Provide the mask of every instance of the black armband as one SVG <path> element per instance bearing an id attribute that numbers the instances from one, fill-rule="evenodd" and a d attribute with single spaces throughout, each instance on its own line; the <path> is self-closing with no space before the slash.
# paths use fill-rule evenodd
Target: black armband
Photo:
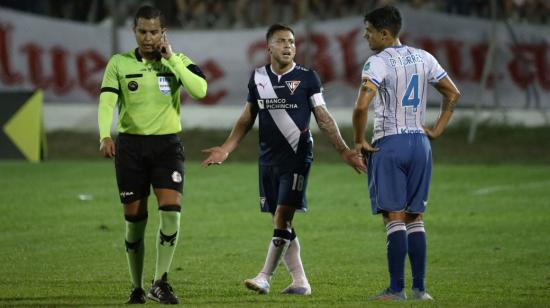
<path id="1" fill-rule="evenodd" d="M 187 67 L 191 72 L 200 77 L 206 80 L 206 78 L 204 74 L 200 68 L 197 65 L 193 64 L 189 64 Z"/>

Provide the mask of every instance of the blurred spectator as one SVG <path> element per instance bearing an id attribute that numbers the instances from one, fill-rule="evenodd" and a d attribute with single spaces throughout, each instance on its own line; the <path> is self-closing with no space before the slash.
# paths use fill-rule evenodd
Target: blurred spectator
<path id="1" fill-rule="evenodd" d="M 480 17 L 486 18 L 490 18 L 491 15 L 490 10 L 490 1 L 484 0 L 470 0 L 471 14 Z"/>
<path id="2" fill-rule="evenodd" d="M 550 16 L 550 1 L 546 0 L 503 0 L 504 3 L 505 17 L 512 20 L 519 21 L 524 21 L 536 23 L 548 23 Z"/>
<path id="3" fill-rule="evenodd" d="M 34 1 L 39 2 L 48 3 L 50 16 L 65 19 L 83 22 L 89 22 L 94 23 L 103 20 L 106 16 L 108 11 L 103 0 L 77 1 L 79 0 L 50 0 L 48 1 Z"/>
<path id="4" fill-rule="evenodd" d="M 178 14 L 179 25 L 185 28 L 216 28 L 227 27 L 232 19 L 231 14 L 231 10 L 227 9 L 230 1 L 208 0 L 177 0 L 178 9 L 170 12 Z"/>
<path id="5" fill-rule="evenodd" d="M 490 18 L 490 0 L 148 0 L 39 0 L 0 0 L 0 6 L 16 9 L 33 13 L 85 22 L 99 22 L 116 11 L 122 16 L 127 16 L 126 24 L 133 22 L 131 18 L 137 7 L 145 3 L 154 5 L 165 12 L 168 25 L 173 28 L 179 27 L 189 29 L 220 29 L 235 28 L 264 27 L 275 22 L 294 23 L 305 21 L 308 15 L 314 20 L 322 20 L 340 18 L 347 16 L 361 16 L 370 9 L 387 4 L 408 5 L 417 9 L 439 10 L 452 14 L 456 14 L 486 18 Z M 499 18 L 535 23 L 550 23 L 550 0 L 497 0 Z M 114 11 L 114 5 L 120 6 Z"/>
<path id="6" fill-rule="evenodd" d="M 242 27 L 261 26 L 269 25 L 275 22 L 294 23 L 304 20 L 309 2 L 308 0 L 280 0 L 276 1 L 268 0 L 253 1 L 247 0 L 235 0 L 235 19 L 234 26 L 238 28 Z"/>
<path id="7" fill-rule="evenodd" d="M 49 1 L 22 0 L 0 0 L 0 6 L 5 7 L 36 14 L 47 15 L 49 14 Z"/>
<path id="8" fill-rule="evenodd" d="M 467 15 L 470 13 L 469 0 L 445 0 L 445 10 L 447 13 L 454 14 Z"/>

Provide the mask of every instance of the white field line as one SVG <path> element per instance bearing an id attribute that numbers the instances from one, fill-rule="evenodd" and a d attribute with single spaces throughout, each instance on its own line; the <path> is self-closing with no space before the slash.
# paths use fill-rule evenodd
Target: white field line
<path id="1" fill-rule="evenodd" d="M 472 192 L 472 195 L 477 196 L 487 195 L 493 193 L 501 191 L 514 190 L 520 190 L 538 188 L 543 187 L 547 187 L 547 185 L 550 190 L 550 181 L 545 181 L 541 182 L 534 182 L 517 184 L 503 185 L 491 186 L 478 189 Z"/>

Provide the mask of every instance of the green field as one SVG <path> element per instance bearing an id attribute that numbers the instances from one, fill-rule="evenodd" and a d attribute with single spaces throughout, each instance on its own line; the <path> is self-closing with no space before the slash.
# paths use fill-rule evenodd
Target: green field
<path id="1" fill-rule="evenodd" d="M 365 177 L 357 175 L 343 164 L 316 163 L 312 170 L 309 186 L 310 213 L 296 216 L 295 223 L 302 244 L 302 255 L 314 294 L 305 298 L 277 294 L 291 281 L 283 265 L 275 275 L 271 294 L 264 296 L 254 294 L 243 288 L 242 280 L 253 276 L 261 268 L 272 230 L 269 216 L 258 212 L 257 171 L 254 163 L 230 162 L 220 167 L 201 169 L 196 161 L 187 164 L 181 237 L 169 277 L 183 304 L 188 306 L 323 307 L 397 306 L 390 303 L 371 303 L 366 299 L 386 286 L 385 233 L 380 217 L 371 216 Z M 0 162 L 0 306 L 112 306 L 125 302 L 130 289 L 123 242 L 124 222 L 117 195 L 113 166 L 105 161 L 79 162 L 57 162 L 37 164 Z M 459 166 L 435 164 L 426 225 L 428 236 L 428 264 L 427 285 L 436 303 L 407 302 L 405 306 L 478 307 L 550 307 L 550 165 Z M 146 241 L 147 253 L 145 277 L 151 279 L 153 272 L 154 234 L 158 225 L 158 216 L 152 201 Z M 80 200 L 79 195 L 90 195 L 93 200 Z M 411 288 L 409 274 L 406 288 Z"/>

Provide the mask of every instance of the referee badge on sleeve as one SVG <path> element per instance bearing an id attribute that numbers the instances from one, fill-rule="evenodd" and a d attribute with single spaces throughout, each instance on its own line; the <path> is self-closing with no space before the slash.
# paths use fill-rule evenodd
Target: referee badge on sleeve
<path id="1" fill-rule="evenodd" d="M 168 77 L 162 76 L 158 76 L 158 84 L 160 92 L 165 95 L 171 95 L 170 80 Z"/>

